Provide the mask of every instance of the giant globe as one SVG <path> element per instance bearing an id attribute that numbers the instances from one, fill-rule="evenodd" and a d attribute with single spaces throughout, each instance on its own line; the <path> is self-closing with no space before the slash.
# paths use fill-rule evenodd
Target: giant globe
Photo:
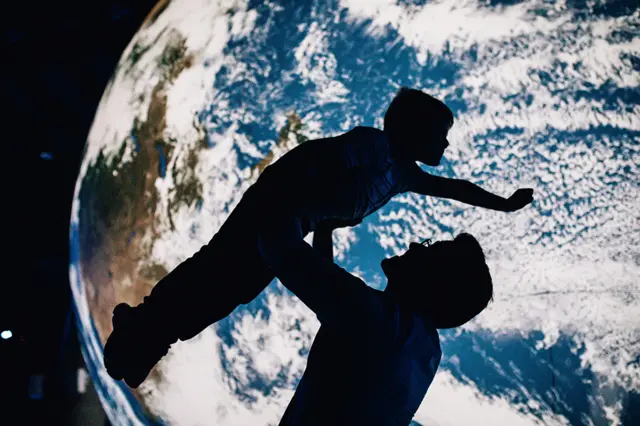
<path id="1" fill-rule="evenodd" d="M 112 329 L 111 314 L 116 303 L 139 304 L 158 280 L 209 241 L 262 170 L 292 148 L 308 140 L 340 134 L 356 126 L 383 127 L 383 113 L 400 86 L 417 87 L 447 102 L 456 117 L 442 165 L 424 170 L 443 176 L 469 180 L 505 197 L 522 186 L 535 188 L 534 204 L 515 213 L 491 211 L 453 201 L 410 194 L 400 195 L 357 227 L 335 232 L 336 262 L 376 289 L 387 285 L 379 265 L 380 259 L 403 252 L 413 240 L 449 238 L 470 231 L 483 245 L 494 282 L 495 296 L 488 309 L 465 326 L 441 332 L 443 359 L 432 386 L 414 418 L 414 425 L 638 425 L 640 378 L 640 255 L 639 250 L 640 48 L 638 3 L 630 1 L 328 0 L 308 1 L 176 0 L 158 2 L 125 49 L 101 98 L 88 139 L 74 195 L 70 237 L 71 254 L 70 275 L 84 356 L 105 412 L 114 425 L 150 424 L 256 426 L 277 425 L 305 368 L 306 356 L 319 324 L 314 314 L 275 279 L 261 295 L 190 340 L 176 343 L 137 390 L 111 379 L 105 372 L 101 350 Z"/>

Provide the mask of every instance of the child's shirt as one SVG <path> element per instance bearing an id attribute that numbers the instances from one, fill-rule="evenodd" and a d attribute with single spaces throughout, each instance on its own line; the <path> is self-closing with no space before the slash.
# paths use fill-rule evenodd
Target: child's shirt
<path id="1" fill-rule="evenodd" d="M 379 129 L 359 126 L 344 134 L 334 137 L 314 140 L 303 143 L 286 154 L 272 165 L 265 169 L 258 182 L 267 183 L 275 191 L 285 191 L 285 197 L 290 201 L 298 216 L 308 224 L 308 231 L 313 231 L 319 221 L 330 218 L 348 220 L 365 218 L 383 206 L 394 196 L 408 191 L 413 177 L 421 172 L 415 161 L 395 159 L 392 155 L 391 148 L 385 133 Z"/>

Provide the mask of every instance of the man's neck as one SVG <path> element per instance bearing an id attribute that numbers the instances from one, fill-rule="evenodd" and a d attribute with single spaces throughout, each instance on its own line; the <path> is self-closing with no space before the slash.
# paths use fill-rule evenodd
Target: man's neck
<path id="1" fill-rule="evenodd" d="M 424 318 L 430 322 L 432 322 L 426 313 L 422 312 L 418 312 L 406 306 L 406 305 L 394 292 L 391 286 L 390 287 L 388 282 L 387 285 L 383 291 L 384 294 L 396 304 L 405 310 L 415 312 L 419 316 Z"/>

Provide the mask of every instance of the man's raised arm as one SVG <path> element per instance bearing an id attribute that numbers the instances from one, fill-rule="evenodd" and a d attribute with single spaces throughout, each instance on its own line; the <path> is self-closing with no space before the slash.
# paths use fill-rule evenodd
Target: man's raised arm
<path id="1" fill-rule="evenodd" d="M 313 239 L 313 248 L 316 252 L 329 261 L 334 262 L 333 247 L 333 243 L 332 234 L 335 228 L 331 226 L 325 222 L 320 222 L 317 226 Z"/>
<path id="2" fill-rule="evenodd" d="M 363 325 L 379 318 L 383 302 L 374 289 L 370 288 L 361 280 L 337 265 L 333 263 L 331 233 L 333 228 L 319 226 L 314 237 L 315 250 L 301 238 L 281 238 L 282 235 L 291 235 L 296 233 L 295 225 L 287 224 L 265 233 L 260 237 L 260 247 L 264 260 L 272 269 L 282 284 L 301 300 L 306 305 L 315 312 L 322 324 L 329 327 L 346 331 L 358 329 Z"/>

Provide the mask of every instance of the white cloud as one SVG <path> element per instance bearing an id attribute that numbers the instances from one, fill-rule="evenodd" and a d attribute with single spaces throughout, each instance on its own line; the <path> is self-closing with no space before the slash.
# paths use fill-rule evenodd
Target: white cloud
<path id="1" fill-rule="evenodd" d="M 413 419 L 425 425 L 449 426 L 473 424 L 479 426 L 505 425 L 516 426 L 537 426 L 541 425 L 552 426 L 569 425 L 568 420 L 562 417 L 550 414 L 544 414 L 541 419 L 529 414 L 522 413 L 519 406 L 512 403 L 507 397 L 486 397 L 475 385 L 462 384 L 447 371 L 442 370 L 437 373 L 424 401 Z M 530 404 L 535 404 L 535 400 L 531 400 Z"/>
<path id="2" fill-rule="evenodd" d="M 617 87 L 636 87 L 640 74 L 623 61 L 623 55 L 640 53 L 638 41 L 611 43 L 604 39 L 622 18 L 599 18 L 579 25 L 559 1 L 548 20 L 529 12 L 543 3 L 536 0 L 490 10 L 477 1 L 436 1 L 419 8 L 397 6 L 394 1 L 341 1 L 352 24 L 370 18 L 369 34 L 377 38 L 393 27 L 399 34 L 397 41 L 416 48 L 418 62 L 430 55 L 447 55 L 462 66 L 456 87 L 432 87 L 439 97 L 461 88 L 469 110 L 459 113 L 449 139 L 454 143 L 446 155 L 460 178 L 481 180 L 483 187 L 505 196 L 527 181 L 536 181 L 536 205 L 513 215 L 468 207 L 459 203 L 408 195 L 398 197 L 368 225 L 388 252 L 400 253 L 416 235 L 435 238 L 451 237 L 439 228 L 473 232 L 484 246 L 495 282 L 496 302 L 467 328 L 481 327 L 496 332 L 543 330 L 547 347 L 563 332 L 571 333 L 586 344 L 582 362 L 611 382 L 640 385 L 640 372 L 625 366 L 638 352 L 638 299 L 638 188 L 620 177 L 625 166 L 630 177 L 638 175 L 636 140 L 625 160 L 607 139 L 593 142 L 531 141 L 532 136 L 550 129 L 572 131 L 610 124 L 624 130 L 640 130 L 640 110 L 603 109 L 603 100 L 587 98 L 575 100 L 573 94 L 610 80 Z M 166 232 L 154 245 L 153 259 L 171 269 L 198 249 L 217 231 L 246 188 L 245 170 L 237 170 L 240 154 L 256 158 L 260 153 L 238 130 L 241 125 L 257 118 L 245 109 L 232 106 L 227 90 L 214 88 L 216 72 L 225 64 L 231 69 L 230 81 L 256 82 L 256 73 L 243 58 L 221 55 L 230 39 L 248 37 L 254 43 L 245 48 L 260 50 L 273 21 L 256 29 L 256 13 L 243 2 L 172 1 L 154 24 L 138 33 L 122 55 L 121 64 L 97 111 L 78 183 L 101 148 L 112 154 L 131 130 L 133 116 L 145 120 L 150 92 L 157 80 L 156 62 L 173 27 L 186 36 L 195 64 L 168 87 L 167 133 L 179 140 L 172 164 L 181 164 L 184 152 L 203 136 L 193 126 L 195 115 L 207 104 L 222 121 L 233 123 L 223 130 L 204 122 L 213 147 L 200 153 L 196 171 L 203 184 L 205 197 L 201 213 L 185 208 L 175 213 L 176 232 Z M 269 320 L 245 315 L 232 325 L 235 346 L 227 347 L 211 328 L 192 341 L 177 344 L 162 365 L 166 380 L 157 386 L 145 385 L 147 405 L 173 424 L 257 425 L 277 422 L 292 393 L 294 375 L 302 373 L 306 360 L 296 352 L 312 340 L 318 321 L 297 299 L 268 294 Z M 284 87 L 298 77 L 317 86 L 311 93 L 314 103 L 344 102 L 348 88 L 337 78 L 338 56 L 330 48 L 331 26 L 317 22 L 304 29 L 306 36 L 295 50 L 295 69 L 283 71 L 280 83 L 269 84 L 253 99 L 280 129 L 285 115 L 275 100 L 283 96 Z M 483 418 L 495 419 L 491 424 L 531 425 L 541 422 L 517 410 L 507 398 L 488 398 L 471 385 L 458 383 L 448 372 L 441 369 L 415 419 L 425 424 L 465 424 Z M 223 354 L 234 361 L 232 375 L 246 381 L 248 366 L 271 380 L 280 365 L 291 364 L 291 379 L 268 398 L 253 390 L 257 402 L 251 407 L 240 401 L 229 384 L 229 373 L 220 364 Z M 106 390 L 100 394 L 104 404 L 114 406 L 111 416 L 136 419 L 123 393 L 101 369 L 97 373 Z M 78 281 L 77 266 L 71 267 L 72 287 L 85 333 L 92 333 L 83 285 Z M 323 136 L 325 120 L 312 103 L 300 111 L 310 137 Z M 344 260 L 357 237 L 353 229 L 337 231 L 335 244 L 338 260 Z M 85 334 L 85 355 L 101 368 L 100 345 L 95 335 Z M 151 47 L 127 75 L 125 65 L 136 40 Z M 525 133 L 473 140 L 485 132 L 507 126 L 524 129 Z M 173 181 L 169 176 L 157 185 L 165 209 Z M 506 95 L 534 95 L 529 105 L 518 97 L 505 101 Z M 74 196 L 73 216 L 77 222 L 79 183 Z M 565 419 L 549 416 L 544 424 L 566 424 Z M 283 333 L 297 319 L 301 320 L 301 330 Z M 470 62 L 465 55 L 476 45 L 478 59 Z M 345 117 L 343 126 L 369 118 Z M 541 71 L 553 76 L 552 84 L 540 80 Z M 496 153 L 479 155 L 482 143 Z M 605 407 L 614 419 L 621 407 Z M 234 7 L 233 17 L 218 13 Z M 569 65 L 563 69 L 554 65 L 557 59 Z"/>

